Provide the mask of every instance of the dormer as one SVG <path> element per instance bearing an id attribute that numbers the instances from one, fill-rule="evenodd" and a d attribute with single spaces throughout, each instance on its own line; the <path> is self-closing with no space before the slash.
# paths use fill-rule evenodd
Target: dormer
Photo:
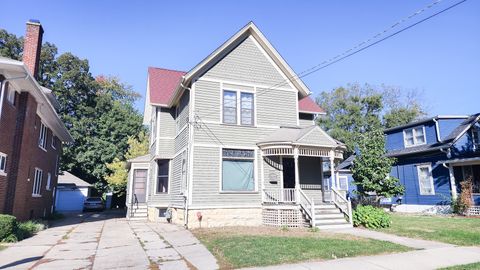
<path id="1" fill-rule="evenodd" d="M 420 125 L 422 126 L 418 126 L 404 129 L 403 132 L 403 138 L 404 146 L 405 148 L 410 147 L 422 145 L 426 144 L 426 138 L 425 125 Z"/>

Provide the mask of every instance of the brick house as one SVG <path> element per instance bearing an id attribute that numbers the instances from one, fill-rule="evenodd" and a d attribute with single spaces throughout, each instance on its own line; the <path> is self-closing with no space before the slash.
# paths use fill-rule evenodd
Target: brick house
<path id="1" fill-rule="evenodd" d="M 24 46 L 23 62 L 0 57 L 0 179 L 0 213 L 11 214 L 22 220 L 48 216 L 53 210 L 54 197 L 58 174 L 59 159 L 62 153 L 62 142 L 69 142 L 73 140 L 56 111 L 60 107 L 51 90 L 40 86 L 36 79 L 38 75 L 43 30 L 41 25 L 38 21 L 30 20 L 27 24 Z"/>

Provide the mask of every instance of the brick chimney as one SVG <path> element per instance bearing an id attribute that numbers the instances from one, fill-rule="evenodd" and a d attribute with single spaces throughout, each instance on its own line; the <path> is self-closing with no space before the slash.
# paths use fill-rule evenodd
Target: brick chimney
<path id="1" fill-rule="evenodd" d="M 41 25 L 39 20 L 30 19 L 27 23 L 26 32 L 24 40 L 23 61 L 31 73 L 35 78 L 38 78 L 39 67 L 39 63 L 42 43 L 43 29 Z"/>

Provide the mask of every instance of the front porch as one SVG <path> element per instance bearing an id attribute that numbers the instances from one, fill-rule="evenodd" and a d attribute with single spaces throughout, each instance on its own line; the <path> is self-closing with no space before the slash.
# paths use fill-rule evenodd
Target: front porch
<path id="1" fill-rule="evenodd" d="M 282 129 L 272 136 L 277 140 L 268 140 L 258 144 L 261 150 L 261 174 L 262 205 L 264 210 L 264 224 L 268 225 L 279 226 L 285 225 L 290 226 L 301 225 L 306 223 L 312 226 L 319 226 L 319 224 L 334 224 L 345 223 L 345 217 L 351 225 L 351 204 L 346 195 L 348 188 L 348 184 L 345 179 L 340 179 L 339 174 L 335 167 L 342 159 L 344 146 L 331 138 L 317 126 L 304 129 Z M 291 137 L 280 142 L 277 137 Z M 310 136 L 311 137 L 309 142 L 304 140 Z M 323 143 L 314 143 L 315 140 Z"/>

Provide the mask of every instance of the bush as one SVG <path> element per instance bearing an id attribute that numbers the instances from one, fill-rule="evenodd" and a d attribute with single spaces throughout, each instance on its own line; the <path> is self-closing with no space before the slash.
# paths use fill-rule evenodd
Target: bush
<path id="1" fill-rule="evenodd" d="M 43 230 L 44 228 L 44 224 L 36 222 L 37 221 L 27 221 L 25 222 L 19 223 L 17 228 L 16 235 L 18 241 L 28 238 L 32 236 L 39 231 Z"/>
<path id="2" fill-rule="evenodd" d="M 360 205 L 353 211 L 353 220 L 354 226 L 358 227 L 359 226 L 363 226 L 367 228 L 385 228 L 390 226 L 391 222 L 390 215 L 380 208 L 378 208 L 368 205 L 366 206 Z"/>
<path id="3" fill-rule="evenodd" d="M 5 238 L 12 236 L 10 235 L 14 235 L 17 229 L 17 222 L 15 217 L 10 215 L 6 215 L 0 214 L 0 241 L 4 241 Z"/>
<path id="4" fill-rule="evenodd" d="M 458 196 L 456 200 L 452 201 L 452 204 L 453 212 L 460 215 L 465 215 L 470 207 L 473 205 L 472 195 L 473 191 L 473 180 L 470 176 L 469 178 L 465 180 L 460 183 L 461 187 L 461 191 L 460 196 Z"/>

